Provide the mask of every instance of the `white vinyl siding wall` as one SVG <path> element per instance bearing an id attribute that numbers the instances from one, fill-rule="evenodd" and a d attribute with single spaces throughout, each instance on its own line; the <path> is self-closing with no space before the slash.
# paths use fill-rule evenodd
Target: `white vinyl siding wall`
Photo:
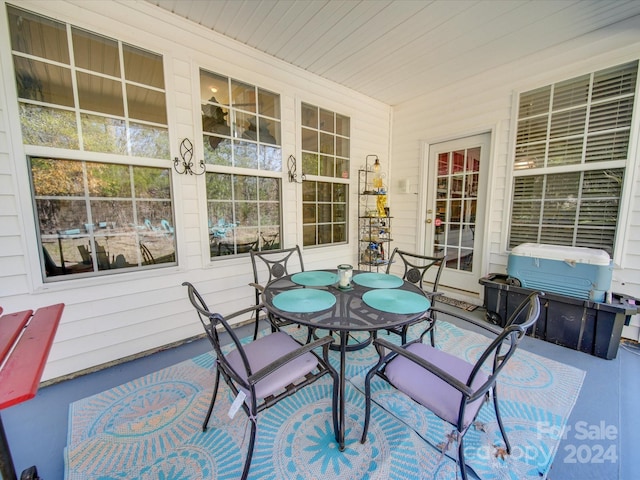
<path id="1" fill-rule="evenodd" d="M 61 302 L 67 304 L 43 377 L 46 381 L 201 334 L 201 330 L 181 282 L 193 282 L 217 311 L 227 313 L 252 304 L 254 299 L 250 261 L 247 257 L 210 262 L 204 178 L 173 173 L 178 266 L 151 272 L 130 272 L 103 278 L 65 281 L 55 285 L 43 284 L 40 277 L 34 224 L 24 150 L 21 140 L 8 34 L 3 27 L 0 34 L 0 186 L 0 302 L 6 313 Z M 51 1 L 25 0 L 19 2 L 19 7 L 162 54 L 164 59 L 171 151 L 171 158 L 178 156 L 179 142 L 187 137 L 195 144 L 194 162 L 203 158 L 197 144 L 201 134 L 199 86 L 199 68 L 214 71 L 281 94 L 283 159 L 292 154 L 300 159 L 298 115 L 301 102 L 318 104 L 350 116 L 352 132 L 352 175 L 368 153 L 388 153 L 390 107 L 274 59 L 144 2 L 112 1 Z M 288 182 L 283 171 L 283 245 L 302 244 L 300 185 Z M 352 244 L 315 248 L 304 253 L 306 269 L 356 262 L 356 245 Z M 0 22 L 6 26 L 6 3 L 0 0 Z M 92 159 L 91 154 L 83 154 L 83 158 Z M 349 238 L 358 238 L 354 230 Z M 350 205 L 358 205 L 353 197 Z"/>
<path id="2" fill-rule="evenodd" d="M 351 159 L 350 218 L 357 218 L 356 173 L 368 154 L 379 155 L 390 186 L 389 203 L 394 219 L 393 246 L 420 251 L 420 219 L 425 218 L 418 201 L 423 143 L 432 143 L 488 131 L 493 133 L 487 194 L 487 215 L 483 272 L 504 272 L 507 259 L 506 243 L 511 193 L 515 94 L 587 73 L 638 59 L 640 48 L 640 18 L 635 18 L 459 82 L 392 108 L 262 54 L 142 1 L 23 0 L 14 3 L 26 9 L 163 54 L 172 158 L 178 155 L 179 142 L 186 137 L 194 141 L 200 136 L 199 68 L 215 71 L 281 94 L 283 159 L 292 154 L 300 159 L 299 111 L 301 102 L 322 106 L 351 117 Z M 135 272 L 105 278 L 66 282 L 62 285 L 43 285 L 40 278 L 35 231 L 24 151 L 21 140 L 4 0 L 0 0 L 0 159 L 0 303 L 7 313 L 64 301 L 67 306 L 43 378 L 55 378 L 201 333 L 181 282 L 192 281 L 223 314 L 253 303 L 250 264 L 242 258 L 209 263 L 205 192 L 202 177 L 173 174 L 178 259 L 180 265 L 158 272 Z M 629 166 L 630 178 L 621 217 L 622 237 L 614 277 L 614 291 L 640 297 L 640 173 L 637 165 Z M 283 245 L 302 244 L 301 185 L 288 182 L 283 173 Z M 352 225 L 349 244 L 305 250 L 305 268 L 311 269 L 356 262 L 355 232 Z M 630 157 L 638 164 L 638 134 L 632 138 Z M 409 193 L 398 192 L 399 180 L 409 179 Z M 633 132 L 640 131 L 639 119 L 634 119 Z M 202 157 L 196 148 L 196 162 Z"/>

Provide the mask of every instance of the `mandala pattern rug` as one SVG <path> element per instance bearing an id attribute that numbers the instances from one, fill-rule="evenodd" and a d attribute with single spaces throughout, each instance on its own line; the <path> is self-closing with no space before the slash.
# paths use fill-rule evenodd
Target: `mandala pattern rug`
<path id="1" fill-rule="evenodd" d="M 214 360 L 213 354 L 205 354 L 74 403 L 70 406 L 68 442 L 65 452 L 65 478 L 69 480 L 150 479 L 177 480 L 236 479 L 240 477 L 246 453 L 250 430 L 246 416 L 240 411 L 232 420 L 228 414 L 233 398 L 223 381 L 208 430 L 203 433 L 201 427 L 212 393 Z M 367 443 L 359 443 L 364 417 L 364 374 L 377 360 L 376 350 L 371 346 L 348 354 L 347 363 L 345 451 L 338 451 L 332 427 L 330 379 L 322 379 L 260 414 L 258 418 L 258 433 L 249 479 L 456 479 L 460 475 L 456 462 L 457 444 L 449 439 L 452 428 L 381 381 L 372 382 L 374 404 Z M 467 467 L 482 479 L 545 479 L 560 441 L 560 435 L 578 395 L 584 376 L 580 370 L 519 350 L 507 371 L 503 371 L 500 386 L 501 413 L 513 448 L 511 455 L 505 455 L 491 402 L 482 408 L 477 428 L 472 428 L 464 438 Z M 441 322 L 436 335 L 438 347 L 473 361 L 486 343 L 486 338 Z M 305 329 L 291 328 L 288 333 L 306 339 Z M 334 351 L 332 361 L 338 366 L 338 354 Z M 385 337 L 396 342 L 396 335 Z"/>

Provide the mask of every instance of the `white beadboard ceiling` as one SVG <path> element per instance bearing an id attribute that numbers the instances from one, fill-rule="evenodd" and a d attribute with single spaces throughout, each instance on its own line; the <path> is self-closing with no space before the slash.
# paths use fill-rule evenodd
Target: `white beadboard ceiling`
<path id="1" fill-rule="evenodd" d="M 423 94 L 502 65 L 640 14 L 640 0 L 604 0 L 360 0 L 146 0 L 153 4 L 277 58 L 391 105 L 397 105 Z M 632 22 L 637 30 L 638 23 Z"/>

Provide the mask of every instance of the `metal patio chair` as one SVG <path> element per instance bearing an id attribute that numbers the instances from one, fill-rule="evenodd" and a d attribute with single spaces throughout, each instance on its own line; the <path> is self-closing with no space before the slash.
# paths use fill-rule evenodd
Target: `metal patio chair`
<path id="1" fill-rule="evenodd" d="M 361 443 L 366 442 L 371 410 L 371 381 L 374 376 L 378 376 L 454 427 L 451 437 L 458 441 L 458 459 L 463 480 L 467 480 L 463 439 L 465 434 L 474 422 L 485 400 L 491 392 L 498 424 L 508 453 L 512 450 L 500 414 L 497 392 L 497 378 L 516 350 L 527 330 L 535 324 L 540 313 L 539 293 L 534 292 L 516 309 L 504 329 L 498 332 L 492 328 L 486 329 L 497 334 L 475 363 L 470 363 L 458 357 L 416 340 L 405 345 L 399 346 L 383 339 L 376 339 L 374 343 L 379 355 L 379 362 L 366 374 L 365 385 L 366 406 L 365 411 L 365 420 Z"/>
<path id="2" fill-rule="evenodd" d="M 255 303 L 256 307 L 255 316 L 255 322 L 254 340 L 257 338 L 259 329 L 260 297 L 266 285 L 273 280 L 287 275 L 304 271 L 304 265 L 301 251 L 298 245 L 294 247 L 276 250 L 250 251 L 254 277 L 254 281 L 250 284 L 255 290 Z M 273 332 L 277 331 L 280 327 L 289 324 L 289 322 L 285 322 L 278 318 L 268 314 L 268 318 Z"/>
<path id="3" fill-rule="evenodd" d="M 251 423 L 251 431 L 247 454 L 241 479 L 247 479 L 250 467 L 256 438 L 258 413 L 270 407 L 328 374 L 332 377 L 332 409 L 334 432 L 338 433 L 337 413 L 338 373 L 330 364 L 328 358 L 329 346 L 334 340 L 328 336 L 303 345 L 284 332 L 278 331 L 243 345 L 227 321 L 231 319 L 253 311 L 256 307 L 250 307 L 226 316 L 211 312 L 202 297 L 191 283 L 185 281 L 182 285 L 188 287 L 188 297 L 196 311 L 216 355 L 215 382 L 211 401 L 203 425 L 203 431 L 206 431 L 214 407 L 221 375 L 235 397 L 244 396 L 241 406 Z M 220 333 L 228 335 L 234 348 L 228 353 L 224 353 L 220 340 Z M 322 348 L 322 357 L 312 350 Z"/>
<path id="4" fill-rule="evenodd" d="M 445 264 L 444 257 L 426 256 L 405 251 L 395 248 L 393 251 L 388 263 L 386 273 L 389 274 L 393 263 L 401 261 L 403 268 L 403 273 L 401 276 L 404 280 L 414 284 L 423 290 L 433 305 L 434 299 L 439 293 L 437 292 L 443 268 Z M 407 325 L 388 330 L 388 332 L 398 334 L 401 338 L 401 344 L 407 343 L 407 338 L 408 330 L 411 326 L 421 322 L 427 322 L 427 326 L 421 335 L 421 339 L 426 333 L 430 334 L 431 345 L 435 346 L 434 329 L 435 331 L 436 313 L 430 310 L 427 315 Z M 433 279 L 430 278 L 433 273 Z"/>

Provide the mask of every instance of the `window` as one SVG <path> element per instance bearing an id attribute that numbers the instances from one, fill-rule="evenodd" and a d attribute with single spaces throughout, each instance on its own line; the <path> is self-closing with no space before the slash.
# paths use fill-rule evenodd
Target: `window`
<path id="1" fill-rule="evenodd" d="M 23 141 L 27 153 L 51 148 L 51 156 L 33 155 L 30 159 L 30 170 L 44 280 L 58 280 L 72 274 L 98 275 L 161 264 L 176 264 L 169 146 L 162 57 L 154 53 L 7 5 Z M 111 160 L 91 161 L 94 152 L 110 154 Z M 65 149 L 86 152 L 85 158 L 76 154 L 65 160 Z M 158 160 L 166 160 L 167 168 L 160 167 Z"/>
<path id="2" fill-rule="evenodd" d="M 162 56 L 31 13 L 8 6 L 9 20 L 23 139 L 25 144 L 153 158 L 170 159 Z"/>
<path id="3" fill-rule="evenodd" d="M 204 155 L 207 172 L 206 177 L 208 210 L 208 222 L 211 258 L 229 255 L 245 254 L 251 250 L 279 249 L 281 242 L 281 180 L 282 166 L 280 100 L 280 95 L 249 84 L 201 69 L 200 77 Z"/>
<path id="4" fill-rule="evenodd" d="M 632 62 L 520 94 L 514 168 L 514 181 L 509 248 L 527 242 L 598 248 L 613 254 L 621 195 L 627 161 L 632 115 L 634 107 L 638 62 Z"/>
<path id="5" fill-rule="evenodd" d="M 303 246 L 322 245 L 347 242 L 348 238 L 347 218 L 348 206 L 348 185 L 350 162 L 350 119 L 343 115 L 303 103 L 301 107 L 302 111 L 302 171 L 307 179 L 303 183 Z"/>
<path id="6" fill-rule="evenodd" d="M 261 250 L 279 248 L 280 220 L 280 179 L 265 177 L 229 174 L 208 173 L 206 178 L 207 190 L 209 227 L 211 234 L 211 257 L 225 255 L 246 253 L 251 250 Z M 215 223 L 212 219 L 218 219 Z"/>
<path id="7" fill-rule="evenodd" d="M 47 278 L 62 275 L 108 273 L 118 269 L 175 263 L 174 230 L 168 219 L 172 218 L 172 206 L 170 186 L 171 169 L 44 158 L 31 158 L 31 169 L 34 198 L 37 213 L 44 270 Z"/>

